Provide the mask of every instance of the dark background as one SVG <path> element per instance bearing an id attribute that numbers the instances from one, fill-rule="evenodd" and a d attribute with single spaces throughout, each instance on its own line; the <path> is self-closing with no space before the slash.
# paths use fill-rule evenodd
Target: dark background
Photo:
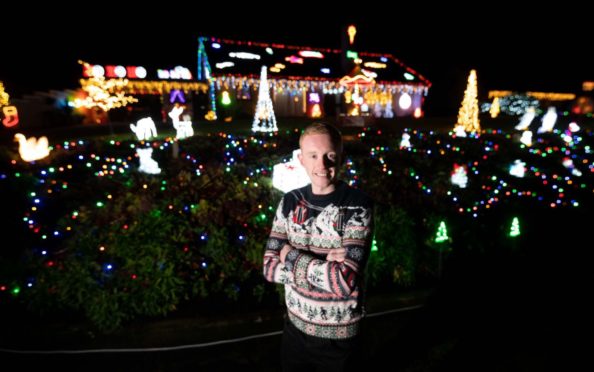
<path id="1" fill-rule="evenodd" d="M 321 3 L 278 3 L 273 7 L 252 3 L 237 7 L 229 3 L 196 4 L 196 10 L 174 4 L 165 4 L 147 9 L 146 5 L 130 6 L 125 10 L 121 4 L 102 3 L 91 9 L 36 9 L 35 15 L 15 12 L 21 22 L 14 27 L 5 27 L 0 55 L 0 81 L 4 82 L 7 92 L 14 97 L 37 90 L 77 88 L 81 70 L 78 59 L 95 64 L 143 65 L 148 68 L 171 68 L 177 65 L 187 66 L 195 73 L 197 37 L 201 35 L 304 46 L 341 48 L 341 32 L 347 25 L 354 24 L 358 27 L 357 40 L 361 51 L 390 53 L 426 77 L 433 83 L 426 101 L 427 115 L 455 115 L 463 94 L 470 69 L 477 69 L 479 96 L 485 98 L 489 90 L 580 92 L 583 80 L 594 80 L 592 59 L 588 57 L 594 43 L 594 37 L 585 10 L 566 1 L 553 8 L 544 8 L 539 4 L 527 4 L 518 9 L 514 3 L 492 2 L 483 4 L 480 12 L 473 8 L 457 8 L 451 5 L 438 7 L 421 4 L 411 7 L 396 3 L 385 5 L 371 3 L 340 10 L 336 4 L 327 10 L 320 9 Z"/>

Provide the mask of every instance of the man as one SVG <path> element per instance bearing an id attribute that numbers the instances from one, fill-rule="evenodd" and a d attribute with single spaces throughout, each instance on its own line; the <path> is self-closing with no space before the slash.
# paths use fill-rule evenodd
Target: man
<path id="1" fill-rule="evenodd" d="M 286 193 L 278 206 L 264 256 L 264 275 L 268 281 L 285 284 L 285 298 L 288 314 L 283 336 L 282 355 L 283 370 L 288 371 L 321 368 L 325 371 L 342 371 L 353 367 L 361 357 L 357 346 L 360 320 L 363 316 L 363 273 L 370 251 L 372 228 L 373 204 L 368 196 L 337 179 L 338 169 L 341 163 L 342 141 L 340 132 L 332 126 L 322 123 L 313 123 L 304 130 L 299 140 L 301 152 L 299 159 L 311 181 L 311 185 Z"/>

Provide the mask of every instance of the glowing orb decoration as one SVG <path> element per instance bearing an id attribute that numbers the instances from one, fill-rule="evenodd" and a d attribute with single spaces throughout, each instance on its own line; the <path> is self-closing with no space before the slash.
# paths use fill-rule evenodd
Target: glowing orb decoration
<path id="1" fill-rule="evenodd" d="M 30 137 L 27 139 L 24 135 L 20 133 L 16 133 L 14 138 L 19 144 L 19 153 L 21 157 L 24 161 L 30 162 L 44 158 L 48 156 L 50 151 L 48 145 L 48 141 L 47 137 L 43 136 L 38 139 L 34 137 Z"/>
<path id="2" fill-rule="evenodd" d="M 293 158 L 288 162 L 274 165 L 272 181 L 273 186 L 285 193 L 298 188 L 308 185 L 310 180 L 305 170 L 298 159 L 298 155 L 300 154 L 300 150 L 298 149 L 293 151 Z"/>
<path id="3" fill-rule="evenodd" d="M 406 110 L 410 108 L 412 104 L 412 100 L 411 96 L 407 93 L 404 93 L 399 97 L 398 104 L 401 109 Z"/>

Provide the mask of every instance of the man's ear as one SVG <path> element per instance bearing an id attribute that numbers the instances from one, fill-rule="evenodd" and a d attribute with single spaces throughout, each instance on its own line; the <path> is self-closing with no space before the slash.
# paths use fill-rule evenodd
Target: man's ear
<path id="1" fill-rule="evenodd" d="M 303 161 L 303 156 L 301 152 L 301 150 L 297 155 L 299 161 L 302 166 L 304 166 Z"/>

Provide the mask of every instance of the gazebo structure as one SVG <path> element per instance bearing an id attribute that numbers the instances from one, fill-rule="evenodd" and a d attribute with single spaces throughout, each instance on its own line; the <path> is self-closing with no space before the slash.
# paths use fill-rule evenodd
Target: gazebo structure
<path id="1" fill-rule="evenodd" d="M 426 78 L 390 54 L 356 52 L 351 43 L 342 49 L 313 48 L 270 43 L 231 40 L 212 37 L 199 37 L 198 44 L 197 80 L 209 84 L 209 110 L 207 118 L 227 118 L 239 114 L 253 115 L 258 95 L 260 71 L 263 66 L 268 67 L 268 81 L 275 114 L 279 117 L 315 117 L 334 116 L 347 122 L 364 122 L 368 118 L 410 116 L 421 116 L 424 99 L 431 84 Z"/>

